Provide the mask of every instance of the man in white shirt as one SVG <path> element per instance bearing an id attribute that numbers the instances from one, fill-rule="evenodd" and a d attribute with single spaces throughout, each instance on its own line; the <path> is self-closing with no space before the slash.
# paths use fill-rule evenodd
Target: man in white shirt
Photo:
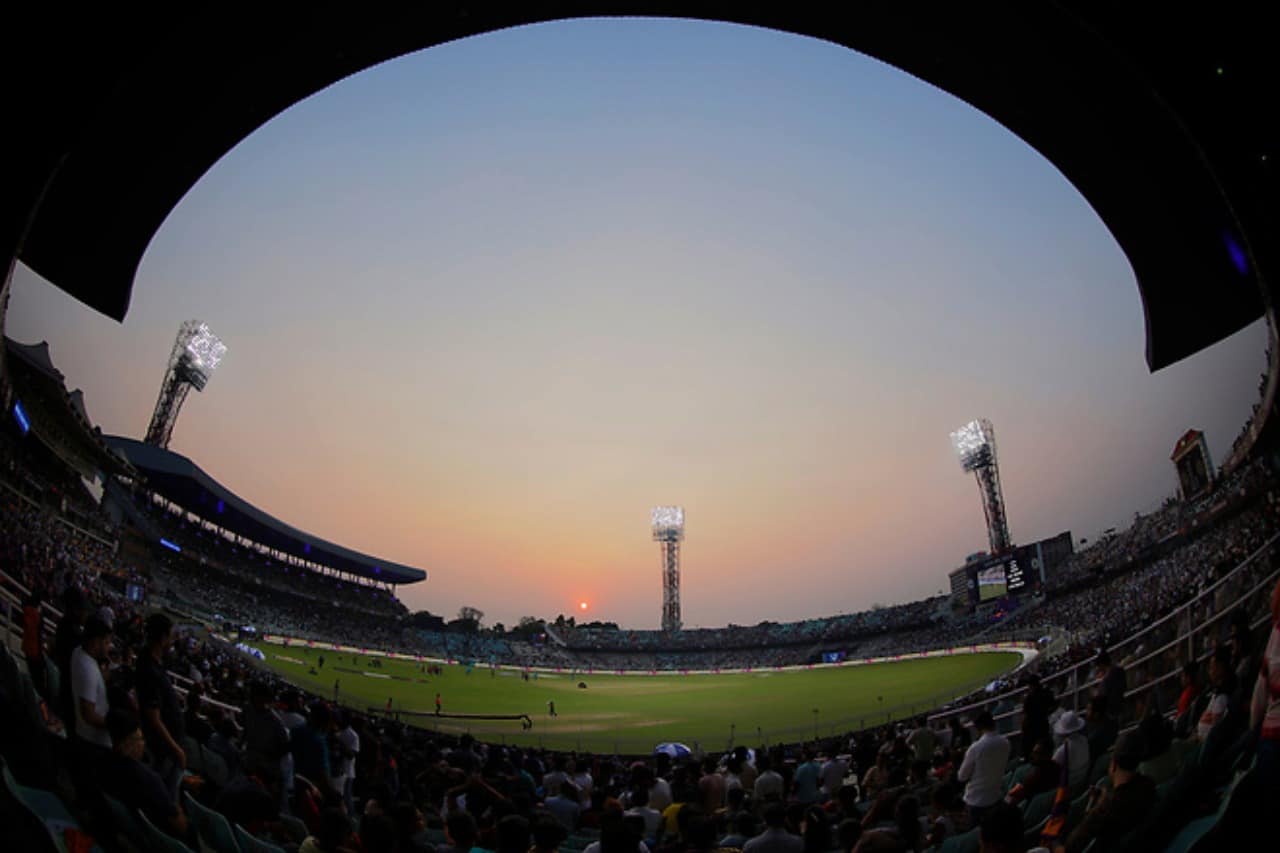
<path id="1" fill-rule="evenodd" d="M 111 632 L 110 627 L 99 619 L 93 618 L 86 623 L 80 644 L 73 651 L 71 657 L 71 683 L 75 714 L 75 733 L 81 740 L 109 749 L 113 746 L 106 725 L 106 716 L 109 709 L 106 686 L 99 661 L 105 660 L 108 654 Z"/>
<path id="2" fill-rule="evenodd" d="M 974 724 L 979 737 L 967 750 L 957 775 L 958 780 L 966 783 L 963 799 L 968 808 L 971 826 L 979 826 L 984 812 L 1002 800 L 1002 784 L 1010 752 L 1010 742 L 1006 737 L 995 732 L 994 720 L 990 711 L 982 710 L 975 719 Z"/>
<path id="3" fill-rule="evenodd" d="M 835 754 L 826 759 L 821 769 L 821 789 L 825 798 L 834 799 L 841 786 L 848 771 L 847 763 Z"/>
<path id="4" fill-rule="evenodd" d="M 764 755 L 759 755 L 757 762 L 759 774 L 754 785 L 753 796 L 754 803 L 759 807 L 770 800 L 782 800 L 784 792 L 784 781 L 781 775 L 772 769 L 768 757 Z"/>
<path id="5" fill-rule="evenodd" d="M 334 771 L 332 777 L 333 788 L 342 793 L 348 814 L 355 814 L 353 798 L 353 788 L 356 758 L 360 750 L 358 734 L 352 729 L 349 712 L 342 711 L 339 718 L 341 727 L 335 736 L 339 747 L 332 761 Z"/>
<path id="6" fill-rule="evenodd" d="M 624 812 L 625 816 L 637 816 L 643 819 L 645 827 L 643 841 L 654 844 L 660 841 L 659 830 L 662 823 L 662 813 L 648 806 L 649 794 L 647 789 L 642 787 L 632 792 L 631 797 L 632 806 Z"/>

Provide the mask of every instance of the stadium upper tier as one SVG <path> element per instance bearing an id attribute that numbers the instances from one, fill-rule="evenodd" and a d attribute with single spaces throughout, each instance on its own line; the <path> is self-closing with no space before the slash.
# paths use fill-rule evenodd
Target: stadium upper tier
<path id="1" fill-rule="evenodd" d="M 122 436 L 107 436 L 106 441 L 144 476 L 149 489 L 189 512 L 221 528 L 285 554 L 350 574 L 390 584 L 415 583 L 427 578 L 426 571 L 357 552 L 295 528 L 255 507 L 220 484 L 185 456 Z"/>

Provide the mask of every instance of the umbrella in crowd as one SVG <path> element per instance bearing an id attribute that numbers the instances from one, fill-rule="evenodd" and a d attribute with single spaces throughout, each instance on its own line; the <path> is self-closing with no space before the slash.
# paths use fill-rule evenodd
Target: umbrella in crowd
<path id="1" fill-rule="evenodd" d="M 654 755 L 664 753 L 669 755 L 672 759 L 690 757 L 691 751 L 689 747 L 681 743 L 661 743 L 654 748 Z"/>

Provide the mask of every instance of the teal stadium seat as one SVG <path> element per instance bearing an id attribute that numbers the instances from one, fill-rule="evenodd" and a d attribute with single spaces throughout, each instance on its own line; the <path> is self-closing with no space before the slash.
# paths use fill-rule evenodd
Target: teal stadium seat
<path id="1" fill-rule="evenodd" d="M 1037 795 L 1028 802 L 1024 816 L 1024 827 L 1029 829 L 1043 822 L 1050 813 L 1058 790 L 1054 789 Z"/>
<path id="2" fill-rule="evenodd" d="M 150 820 L 145 813 L 139 810 L 136 813 L 144 834 L 146 843 L 146 849 L 155 853 L 191 853 L 190 848 L 182 841 L 173 837 L 156 827 Z"/>
<path id="3" fill-rule="evenodd" d="M 184 793 L 187 810 L 195 826 L 202 853 L 241 853 L 231 825 L 223 815 L 206 807 L 198 802 L 188 793 Z"/>
<path id="4" fill-rule="evenodd" d="M 284 849 L 270 842 L 258 838 L 252 835 L 241 826 L 237 825 L 233 828 L 241 853 L 287 853 Z"/>
<path id="5" fill-rule="evenodd" d="M 67 830 L 83 831 L 79 824 L 59 798 L 51 792 L 22 785 L 13 776 L 7 763 L 0 761 L 5 790 L 18 806 L 29 814 L 44 830 L 53 848 L 61 853 L 67 853 L 66 837 Z M 101 850 L 95 844 L 93 850 Z"/>
<path id="6" fill-rule="evenodd" d="M 979 828 L 974 828 L 964 833 L 947 837 L 938 848 L 938 853 L 978 853 L 980 847 Z"/>
<path id="7" fill-rule="evenodd" d="M 108 807 L 116 832 L 136 850 L 141 851 L 147 849 L 146 836 L 144 830 L 132 811 L 120 801 L 111 795 L 103 794 Z"/>

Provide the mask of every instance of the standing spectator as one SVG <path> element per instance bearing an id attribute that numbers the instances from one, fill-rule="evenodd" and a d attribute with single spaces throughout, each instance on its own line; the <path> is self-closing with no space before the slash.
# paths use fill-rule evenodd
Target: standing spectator
<path id="1" fill-rule="evenodd" d="M 63 614 L 56 627 L 53 652 L 53 662 L 57 667 L 61 677 L 58 701 L 59 714 L 66 720 L 73 720 L 77 718 L 78 709 L 72 693 L 73 676 L 71 659 L 74 652 L 80 645 L 83 631 L 89 613 L 79 587 L 68 586 L 63 595 Z"/>
<path id="2" fill-rule="evenodd" d="M 782 801 L 784 793 L 784 784 L 782 776 L 772 768 L 770 759 L 767 755 L 761 754 L 758 759 L 758 766 L 759 772 L 753 790 L 753 799 L 758 808 L 769 801 Z"/>
<path id="3" fill-rule="evenodd" d="M 250 687 L 250 702 L 242 714 L 245 770 L 250 774 L 257 776 L 270 786 L 281 779 L 281 760 L 289 751 L 289 735 L 282 721 L 270 704 L 272 697 L 271 689 L 264 683 L 255 681 Z"/>
<path id="4" fill-rule="evenodd" d="M 176 803 L 186 764 L 186 756 L 181 744 L 185 731 L 183 712 L 176 692 L 164 667 L 165 657 L 174 640 L 173 624 L 171 619 L 158 611 L 147 618 L 145 625 L 145 646 L 137 661 L 136 688 L 139 707 L 143 718 L 143 729 L 155 768 L 167 785 Z"/>
<path id="5" fill-rule="evenodd" d="M 352 727 L 350 713 L 346 711 L 339 711 L 339 730 L 335 736 L 336 748 L 335 752 L 337 771 L 334 781 L 335 789 L 342 794 L 348 814 L 355 814 L 353 795 L 357 756 L 361 750 L 359 737 Z"/>
<path id="6" fill-rule="evenodd" d="M 1126 687 L 1126 677 L 1125 670 L 1113 661 L 1108 650 L 1102 649 L 1095 658 L 1095 665 L 1097 669 L 1097 677 L 1101 681 L 1094 695 L 1104 698 L 1106 703 L 1106 713 L 1113 717 L 1119 718 L 1123 709 L 1123 704 Z"/>
<path id="7" fill-rule="evenodd" d="M 1039 676 L 1033 673 L 1028 680 L 1028 689 L 1023 701 L 1023 716 L 1020 741 L 1024 755 L 1028 753 L 1032 746 L 1052 734 L 1049 717 L 1058 703 L 1053 694 L 1043 685 Z"/>
<path id="8" fill-rule="evenodd" d="M 306 723 L 290 731 L 291 749 L 294 760 L 295 776 L 304 777 L 316 785 L 331 786 L 331 760 L 328 745 L 328 735 L 333 723 L 329 709 L 323 702 L 317 701 L 311 706 Z"/>
<path id="9" fill-rule="evenodd" d="M 834 799 L 842 786 L 848 769 L 846 762 L 836 755 L 831 754 L 821 768 L 821 788 L 824 799 Z"/>
<path id="10" fill-rule="evenodd" d="M 108 749 L 113 745 L 105 720 L 109 709 L 106 684 L 102 673 L 101 662 L 107 659 L 111 630 L 106 624 L 94 618 L 85 625 L 80 643 L 70 655 L 70 688 L 75 714 L 75 733 L 82 741 Z"/>
<path id="11" fill-rule="evenodd" d="M 723 807 L 725 802 L 726 784 L 725 778 L 717 772 L 715 759 L 709 756 L 703 760 L 702 768 L 703 773 L 698 782 L 698 786 L 702 808 L 706 814 L 711 815 Z"/>
<path id="12" fill-rule="evenodd" d="M 48 700 L 43 634 L 42 597 L 36 584 L 32 584 L 31 591 L 23 602 L 22 617 L 22 648 L 34 688 L 41 697 Z"/>
<path id="13" fill-rule="evenodd" d="M 1102 701 L 1097 697 L 1092 697 L 1089 704 L 1085 733 L 1088 743 L 1090 756 L 1098 756 L 1110 749 L 1119 733 L 1119 725 L 1117 720 L 1105 712 L 1106 703 Z"/>
<path id="14" fill-rule="evenodd" d="M 928 725 L 926 718 L 922 717 L 916 721 L 915 727 L 907 737 L 907 744 L 913 749 L 913 760 L 932 763 L 933 756 L 937 743 L 936 735 Z"/>
<path id="15" fill-rule="evenodd" d="M 793 779 L 793 793 L 797 801 L 807 806 L 819 800 L 819 789 L 820 767 L 810 750 L 806 749 L 802 753 L 802 763 L 796 768 Z"/>
<path id="16" fill-rule="evenodd" d="M 967 749 L 957 775 L 958 780 L 965 783 L 964 801 L 968 807 L 971 826 L 980 824 L 983 814 L 1001 800 L 1003 777 L 1010 754 L 1010 742 L 1005 736 L 996 734 L 994 721 L 991 712 L 983 709 L 975 719 L 975 728 L 980 737 Z"/>

